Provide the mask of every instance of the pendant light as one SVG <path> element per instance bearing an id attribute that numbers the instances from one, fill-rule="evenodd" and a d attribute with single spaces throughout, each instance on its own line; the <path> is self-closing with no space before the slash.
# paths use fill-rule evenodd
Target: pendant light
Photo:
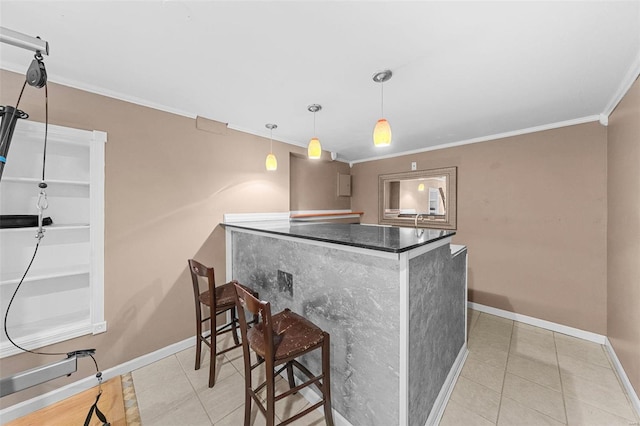
<path id="1" fill-rule="evenodd" d="M 266 158 L 265 164 L 266 166 L 266 170 L 269 171 L 273 171 L 277 170 L 277 160 L 275 156 L 272 152 L 272 131 L 277 128 L 277 124 L 267 124 L 264 126 L 270 130 L 270 152 Z"/>
<path id="2" fill-rule="evenodd" d="M 373 134 L 373 140 L 376 147 L 388 146 L 391 142 L 392 135 L 390 126 L 388 122 L 384 117 L 383 108 L 383 83 L 387 81 L 391 78 L 392 74 L 391 70 L 383 70 L 385 71 L 378 72 L 373 75 L 373 81 L 381 84 L 381 117 L 376 123 Z"/>
<path id="3" fill-rule="evenodd" d="M 314 114 L 314 126 L 313 137 L 310 141 L 308 145 L 308 159 L 321 159 L 322 150 L 321 145 L 319 140 L 316 136 L 316 130 L 315 113 L 321 110 L 322 106 L 318 104 L 313 104 L 308 106 L 308 110 Z"/>

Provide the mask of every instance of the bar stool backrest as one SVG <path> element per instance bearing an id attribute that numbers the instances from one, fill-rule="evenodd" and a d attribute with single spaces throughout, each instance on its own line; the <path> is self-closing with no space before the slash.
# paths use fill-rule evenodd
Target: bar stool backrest
<path id="1" fill-rule="evenodd" d="M 263 330 L 265 355 L 270 365 L 273 361 L 275 352 L 274 348 L 273 329 L 270 303 L 266 301 L 262 301 L 258 299 L 241 287 L 236 284 L 236 303 L 240 325 L 242 340 L 244 342 L 248 342 L 247 335 L 248 330 L 253 327 L 261 327 Z M 251 324 L 247 321 L 246 317 L 247 313 L 245 311 L 251 313 L 255 317 L 260 319 Z M 244 344 L 243 345 L 247 352 L 244 356 L 248 356 L 248 345 Z"/>
<path id="2" fill-rule="evenodd" d="M 209 303 L 210 307 L 216 307 L 216 299 L 214 269 L 207 267 L 193 259 L 188 260 L 191 275 L 194 293 L 196 307 L 196 311 L 200 312 L 200 302 L 199 297 L 202 292 L 200 289 L 199 281 L 198 277 L 202 277 L 207 278 L 208 289 L 210 298 Z M 214 308 L 212 312 L 216 312 Z"/>

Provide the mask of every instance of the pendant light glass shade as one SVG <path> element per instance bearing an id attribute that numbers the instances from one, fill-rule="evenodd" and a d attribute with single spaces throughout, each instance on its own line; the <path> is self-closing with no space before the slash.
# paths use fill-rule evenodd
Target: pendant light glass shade
<path id="1" fill-rule="evenodd" d="M 277 169 L 277 160 L 274 154 L 270 153 L 266 158 L 265 164 L 266 166 L 266 170 L 269 171 L 276 171 Z"/>
<path id="2" fill-rule="evenodd" d="M 383 118 L 378 120 L 376 124 L 374 129 L 373 136 L 374 145 L 377 147 L 387 146 L 390 145 L 392 136 L 390 125 L 386 119 Z"/>
<path id="3" fill-rule="evenodd" d="M 315 137 L 310 140 L 308 147 L 308 158 L 313 159 L 317 159 L 321 158 L 322 150 L 320 142 L 318 138 Z"/>
<path id="4" fill-rule="evenodd" d="M 322 148 L 319 140 L 315 135 L 310 141 L 308 145 L 308 159 L 320 159 L 322 154 Z M 316 134 L 315 117 L 315 113 L 321 110 L 322 106 L 318 104 L 309 105 L 307 109 L 314 114 L 314 135 Z"/>
<path id="5" fill-rule="evenodd" d="M 277 169 L 277 160 L 275 156 L 272 152 L 272 133 L 273 129 L 277 128 L 277 124 L 267 124 L 264 126 L 270 130 L 270 152 L 266 158 L 265 162 L 266 170 L 269 171 L 276 171 Z"/>
<path id="6" fill-rule="evenodd" d="M 374 128 L 373 137 L 374 146 L 379 147 L 389 146 L 391 144 L 392 134 L 390 126 L 388 122 L 385 118 L 380 118 L 377 122 Z M 381 84 L 381 116 L 384 116 L 384 100 L 383 83 L 387 81 L 391 78 L 392 74 L 391 70 L 383 70 L 385 71 L 378 72 L 373 75 L 374 82 Z"/>

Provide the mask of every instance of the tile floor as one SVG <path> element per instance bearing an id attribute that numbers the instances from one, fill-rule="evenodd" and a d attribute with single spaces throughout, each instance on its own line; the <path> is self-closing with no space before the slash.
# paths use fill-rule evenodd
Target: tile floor
<path id="1" fill-rule="evenodd" d="M 469 354 L 442 418 L 441 425 L 572 425 L 587 426 L 640 425 L 640 420 L 636 415 L 613 369 L 604 347 L 596 344 L 469 309 Z M 212 389 L 208 388 L 208 355 L 199 371 L 194 371 L 195 348 L 184 351 L 132 372 L 143 426 L 168 425 L 200 425 L 231 426 L 242 425 L 244 410 L 242 352 L 239 348 L 217 357 L 217 383 Z M 309 405 L 301 396 L 294 396 L 292 400 L 279 402 L 275 408 L 279 419 L 287 418 Z M 311 426 L 324 425 L 324 417 L 319 413 L 314 413 L 291 424 L 297 426 Z M 265 425 L 264 417 L 254 408 L 252 425 Z M 287 382 L 279 378 L 278 385 L 284 389 Z M 219 346 L 224 347 L 228 342 L 220 341 Z"/>
<path id="2" fill-rule="evenodd" d="M 444 413 L 440 425 L 564 425 L 589 426 L 640 425 L 640 422 L 614 370 L 604 346 L 550 331 L 476 311 L 469 310 L 468 320 L 469 334 L 469 354 Z"/>

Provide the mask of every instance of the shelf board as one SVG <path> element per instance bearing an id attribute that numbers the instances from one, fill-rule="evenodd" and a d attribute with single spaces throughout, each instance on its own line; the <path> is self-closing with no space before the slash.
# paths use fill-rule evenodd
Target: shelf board
<path id="1" fill-rule="evenodd" d="M 89 229 L 91 225 L 87 224 L 66 224 L 62 225 L 58 224 L 54 224 L 52 225 L 44 226 L 45 232 L 45 236 L 47 231 L 53 230 L 54 231 L 72 230 L 85 229 Z M 6 228 L 0 229 L 0 232 L 4 233 L 13 232 L 33 232 L 38 230 L 38 227 L 23 227 L 21 228 Z"/>
<path id="2" fill-rule="evenodd" d="M 86 264 L 82 264 L 80 265 L 75 265 L 67 267 L 44 269 L 30 271 L 25 278 L 23 282 L 31 282 L 57 278 L 81 275 L 90 273 L 90 265 Z M 0 278 L 0 285 L 7 285 L 19 283 L 24 271 L 12 272 L 3 274 Z"/>
<path id="3" fill-rule="evenodd" d="M 334 212 L 322 213 L 318 212 L 314 213 L 292 214 L 290 216 L 290 220 L 293 222 L 308 222 L 332 220 L 341 219 L 348 219 L 359 218 L 365 213 L 360 211 L 354 212 Z"/>
<path id="4" fill-rule="evenodd" d="M 360 216 L 365 213 L 361 211 L 357 211 L 355 212 L 341 212 L 319 213 L 295 214 L 290 214 L 290 218 L 294 219 L 315 218 L 321 218 L 340 217 L 344 216 L 345 217 L 355 217 Z"/>
<path id="5" fill-rule="evenodd" d="M 44 181 L 48 184 L 61 185 L 90 186 L 90 182 L 83 180 L 74 180 L 52 179 L 48 179 Z M 8 176 L 3 178 L 2 182 L 9 182 L 27 184 L 33 183 L 38 184 L 42 181 L 38 178 L 18 177 L 12 177 Z"/>

